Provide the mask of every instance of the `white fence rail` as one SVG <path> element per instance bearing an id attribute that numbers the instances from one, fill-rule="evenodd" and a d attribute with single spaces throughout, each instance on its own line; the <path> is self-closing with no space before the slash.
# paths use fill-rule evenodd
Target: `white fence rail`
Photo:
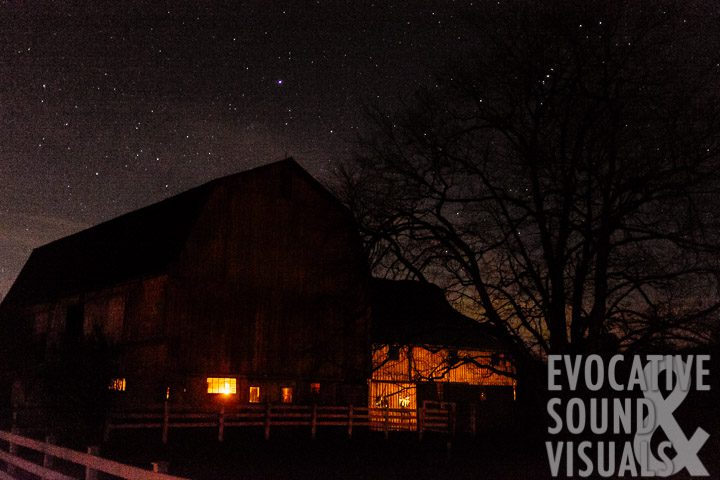
<path id="1" fill-rule="evenodd" d="M 166 402 L 163 410 L 136 412 L 119 412 L 111 415 L 106 426 L 106 440 L 114 430 L 143 429 L 160 429 L 162 433 L 162 441 L 167 444 L 169 429 L 210 428 L 217 429 L 219 441 L 223 441 L 226 428 L 238 427 L 260 427 L 264 429 L 264 437 L 269 440 L 272 427 L 304 427 L 309 429 L 312 438 L 316 437 L 317 429 L 321 427 L 343 427 L 347 429 L 347 436 L 352 437 L 354 428 L 363 427 L 385 432 L 405 430 L 418 431 L 421 436 L 423 431 L 436 431 L 454 434 L 454 404 L 445 404 L 433 406 L 423 406 L 420 410 L 345 406 L 290 405 L 252 404 L 239 406 L 232 409 L 221 408 L 219 412 L 172 411 Z"/>
<path id="2" fill-rule="evenodd" d="M 52 467 L 55 459 L 60 459 L 84 467 L 84 480 L 96 480 L 99 471 L 126 480 L 188 480 L 181 477 L 151 471 L 102 458 L 91 453 L 84 453 L 47 443 L 42 442 L 12 433 L 0 430 L 0 440 L 8 444 L 8 451 L 0 450 L 0 460 L 6 464 L 7 472 L 0 472 L 0 479 L 7 480 L 14 479 L 13 473 L 17 470 L 23 470 L 44 480 L 80 480 L 75 477 L 58 471 Z M 42 454 L 42 464 L 31 461 L 18 454 L 18 446 Z M 97 453 L 97 449 L 90 447 L 89 452 Z"/>

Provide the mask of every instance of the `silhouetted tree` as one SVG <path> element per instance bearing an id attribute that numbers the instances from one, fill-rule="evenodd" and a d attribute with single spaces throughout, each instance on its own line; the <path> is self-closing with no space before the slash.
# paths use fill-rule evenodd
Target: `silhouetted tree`
<path id="1" fill-rule="evenodd" d="M 718 310 L 718 262 L 717 221 L 719 113 L 718 10 L 671 2 L 528 2 L 519 0 L 486 4 L 482 18 L 469 19 L 476 34 L 470 53 L 438 77 L 436 84 L 419 90 L 392 113 L 378 107 L 368 108 L 374 129 L 364 138 L 359 156 L 344 172 L 341 192 L 363 228 L 376 275 L 431 280 L 455 294 L 461 307 L 476 313 L 525 354 L 652 348 L 660 343 L 705 341 L 707 325 Z"/>

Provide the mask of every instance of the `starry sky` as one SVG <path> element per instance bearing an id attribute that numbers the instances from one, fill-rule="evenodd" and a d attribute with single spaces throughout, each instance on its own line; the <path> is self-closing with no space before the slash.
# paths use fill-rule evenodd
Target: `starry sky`
<path id="1" fill-rule="evenodd" d="M 468 35 L 464 17 L 479 7 L 473 2 L 316 1 L 310 2 L 245 1 L 224 4 L 209 2 L 86 2 L 57 0 L 46 2 L 0 2 L 0 298 L 5 294 L 33 248 L 213 179 L 291 155 L 322 181 L 351 153 L 356 135 L 363 127 L 362 105 L 372 102 L 390 106 L 401 95 L 433 81 L 433 74 L 448 58 L 461 52 Z"/>

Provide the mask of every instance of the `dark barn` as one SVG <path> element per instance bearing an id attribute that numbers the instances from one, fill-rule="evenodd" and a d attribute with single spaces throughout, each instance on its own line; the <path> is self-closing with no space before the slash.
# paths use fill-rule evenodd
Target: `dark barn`
<path id="1" fill-rule="evenodd" d="M 351 214 L 326 190 L 293 160 L 289 159 L 223 178 L 35 249 L 0 308 L 4 330 L 13 332 L 15 350 L 5 345 L 5 391 L 16 408 L 42 408 L 49 395 L 42 374 L 70 354 L 92 349 L 99 368 L 102 362 L 110 404 L 124 408 L 150 407 L 169 399 L 176 405 L 199 407 L 221 396 L 234 403 L 333 403 L 366 401 L 369 366 L 369 317 L 366 262 Z M 67 388 L 88 388 L 68 381 Z"/>

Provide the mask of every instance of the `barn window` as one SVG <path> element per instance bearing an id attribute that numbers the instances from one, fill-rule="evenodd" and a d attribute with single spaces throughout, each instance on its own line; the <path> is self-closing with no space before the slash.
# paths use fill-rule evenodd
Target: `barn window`
<path id="1" fill-rule="evenodd" d="M 282 403 L 284 403 L 289 404 L 293 402 L 293 388 L 291 387 L 282 387 L 281 390 L 281 399 Z"/>
<path id="2" fill-rule="evenodd" d="M 110 390 L 117 391 L 126 391 L 126 379 L 124 378 L 112 378 L 108 386 L 109 391 Z"/>
<path id="3" fill-rule="evenodd" d="M 252 403 L 260 403 L 261 395 L 261 390 L 259 386 L 250 386 L 249 389 L 249 402 Z"/>
<path id="4" fill-rule="evenodd" d="M 214 394 L 237 394 L 237 382 L 235 378 L 215 377 L 207 377 L 207 393 Z"/>
<path id="5" fill-rule="evenodd" d="M 311 394 L 315 396 L 319 395 L 320 393 L 321 384 L 319 383 L 311 383 L 310 386 Z"/>

